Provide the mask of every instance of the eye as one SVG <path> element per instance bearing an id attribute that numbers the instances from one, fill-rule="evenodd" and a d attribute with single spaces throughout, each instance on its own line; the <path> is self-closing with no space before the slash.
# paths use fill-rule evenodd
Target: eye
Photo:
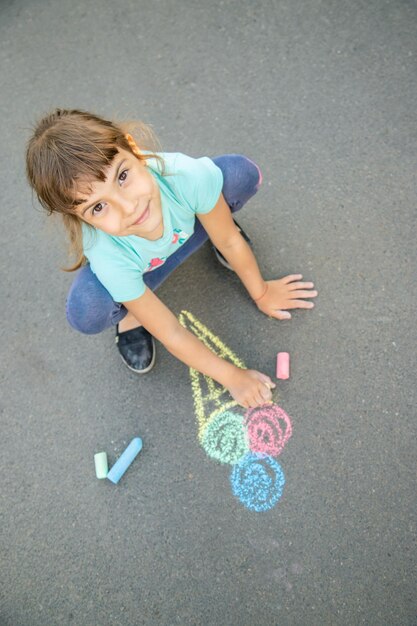
<path id="1" fill-rule="evenodd" d="M 119 180 L 120 182 L 124 182 L 126 180 L 128 171 L 127 169 L 121 172 L 119 176 Z"/>
<path id="2" fill-rule="evenodd" d="M 103 204 L 102 203 L 98 203 L 92 210 L 92 214 L 93 216 L 101 212 L 103 208 Z"/>

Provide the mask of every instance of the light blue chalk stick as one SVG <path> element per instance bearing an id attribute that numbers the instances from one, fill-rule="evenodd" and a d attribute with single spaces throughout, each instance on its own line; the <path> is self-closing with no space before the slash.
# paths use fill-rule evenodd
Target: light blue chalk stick
<path id="1" fill-rule="evenodd" d="M 137 437 L 132 440 L 128 446 L 116 462 L 108 473 L 107 476 L 108 479 L 116 485 L 127 469 L 133 461 L 142 448 L 142 442 L 141 438 Z"/>

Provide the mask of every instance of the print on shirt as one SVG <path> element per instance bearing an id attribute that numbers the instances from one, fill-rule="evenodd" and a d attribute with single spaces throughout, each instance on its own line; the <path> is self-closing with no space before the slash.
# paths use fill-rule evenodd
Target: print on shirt
<path id="1" fill-rule="evenodd" d="M 145 272 L 151 271 L 159 267 L 164 264 L 167 257 L 164 257 L 160 258 L 154 258 L 149 262 Z"/>
<path id="2" fill-rule="evenodd" d="M 173 236 L 171 244 L 177 244 L 180 246 L 189 238 L 189 234 L 176 227 L 173 231 Z M 162 257 L 158 257 L 151 259 L 146 268 L 145 273 L 153 270 L 163 265 L 168 257 L 164 256 Z"/>
<path id="3" fill-rule="evenodd" d="M 176 228 L 173 232 L 173 236 L 172 243 L 179 243 L 179 245 L 181 245 L 188 239 L 189 235 L 185 232 L 180 229 Z"/>

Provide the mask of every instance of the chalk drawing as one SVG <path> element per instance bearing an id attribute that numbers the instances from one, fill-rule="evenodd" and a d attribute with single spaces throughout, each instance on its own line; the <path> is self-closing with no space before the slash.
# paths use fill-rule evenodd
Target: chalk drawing
<path id="1" fill-rule="evenodd" d="M 265 511 L 273 507 L 281 498 L 285 482 L 284 474 L 281 465 L 274 459 L 268 455 L 249 453 L 234 466 L 230 479 L 232 487 L 232 491 L 246 507 L 256 512 Z"/>
<path id="2" fill-rule="evenodd" d="M 248 410 L 245 415 L 245 424 L 248 430 L 250 450 L 253 452 L 268 454 L 272 456 L 276 456 L 280 454 L 285 444 L 291 436 L 292 432 L 291 422 L 287 414 L 277 404 L 273 404 Z"/>
<path id="3" fill-rule="evenodd" d="M 201 442 L 205 428 L 210 421 L 218 415 L 234 407 L 239 407 L 238 403 L 233 399 L 225 388 L 209 377 L 204 375 L 190 367 L 191 384 L 193 393 L 196 417 L 198 424 L 198 435 Z M 190 313 L 186 311 L 182 311 L 179 316 L 179 320 L 182 325 L 197 336 L 205 345 L 221 358 L 228 360 L 242 369 L 246 369 L 244 363 L 217 337 Z"/>
<path id="4" fill-rule="evenodd" d="M 244 422 L 244 417 L 231 411 L 227 411 L 216 416 L 207 425 L 204 431 L 202 439 L 202 445 L 208 456 L 224 463 L 234 464 L 243 456 L 249 452 L 249 447 L 248 432 Z"/>
<path id="5" fill-rule="evenodd" d="M 271 403 L 252 409 L 244 410 L 230 395 L 228 391 L 217 382 L 190 367 L 190 375 L 200 443 L 208 456 L 221 463 L 233 465 L 230 480 L 233 493 L 245 507 L 254 511 L 265 511 L 273 507 L 281 498 L 285 481 L 283 470 L 278 462 L 271 458 L 280 454 L 292 433 L 291 419 L 277 404 Z M 246 369 L 244 362 L 190 312 L 182 311 L 178 317 L 181 325 L 191 331 L 211 350 L 221 358 L 228 360 L 238 367 Z"/>

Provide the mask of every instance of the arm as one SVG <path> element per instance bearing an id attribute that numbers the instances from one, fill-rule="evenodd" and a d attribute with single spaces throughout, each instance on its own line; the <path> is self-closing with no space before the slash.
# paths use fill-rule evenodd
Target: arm
<path id="1" fill-rule="evenodd" d="M 292 316 L 281 309 L 298 308 L 311 308 L 315 305 L 299 298 L 315 297 L 318 292 L 306 290 L 313 287 L 313 283 L 292 282 L 302 279 L 302 275 L 289 275 L 279 280 L 265 281 L 261 274 L 255 257 L 250 247 L 240 234 L 233 220 L 231 212 L 222 193 L 216 205 L 209 213 L 197 215 L 213 243 L 228 261 L 239 277 L 250 295 L 262 312 L 278 319 L 287 319 Z"/>
<path id="2" fill-rule="evenodd" d="M 187 365 L 212 378 L 228 389 L 234 399 L 245 408 L 259 406 L 271 400 L 271 390 L 275 385 L 268 376 L 252 370 L 243 370 L 217 356 L 189 331 L 182 327 L 174 315 L 151 290 L 146 289 L 144 295 L 134 300 L 122 303 L 147 330 L 165 346 L 167 350 Z"/>

